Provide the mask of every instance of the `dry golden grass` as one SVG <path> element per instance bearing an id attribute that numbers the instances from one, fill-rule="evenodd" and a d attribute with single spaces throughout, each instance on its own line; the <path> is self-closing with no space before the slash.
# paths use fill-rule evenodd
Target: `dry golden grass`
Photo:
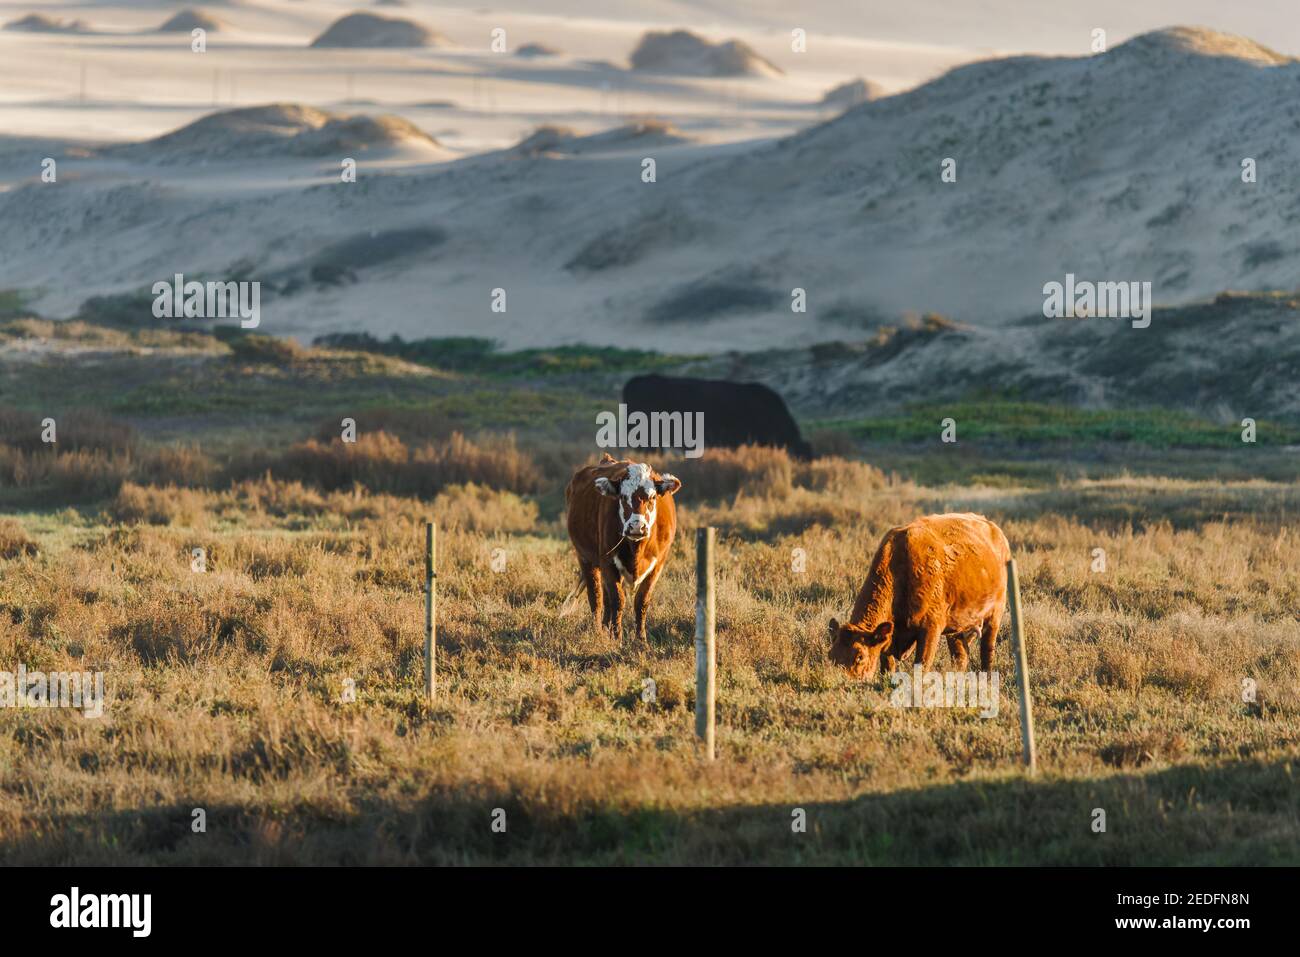
<path id="1" fill-rule="evenodd" d="M 665 464 L 682 477 L 679 539 L 651 610 L 649 646 L 614 641 L 591 626 L 584 606 L 561 611 L 577 572 L 557 515 L 542 512 L 509 462 L 485 487 L 479 459 L 463 445 L 429 456 L 386 437 L 352 450 L 306 444 L 276 463 L 281 471 L 210 487 L 118 481 L 101 512 L 31 513 L 0 526 L 0 660 L 48 670 L 104 670 L 110 699 L 106 716 L 0 708 L 0 860 L 7 863 L 810 862 L 861 863 L 1296 863 L 1300 839 L 1300 792 L 1293 775 L 1300 749 L 1300 537 L 1293 528 L 1295 485 L 1069 481 L 1052 490 L 928 488 L 892 481 L 864 464 L 826 458 L 806 465 L 754 449 Z M 825 662 L 825 619 L 845 613 L 883 530 L 941 505 L 978 508 L 1002 523 L 1020 563 L 1043 773 L 1031 782 L 1018 769 L 1020 741 L 1009 641 L 1001 642 L 1002 707 L 992 720 L 970 711 L 892 709 L 885 683 L 853 684 Z M 702 766 L 693 743 L 693 530 L 702 521 L 718 525 L 719 761 Z M 439 520 L 439 697 L 431 704 L 421 696 L 423 519 Z M 403 490 L 421 468 L 438 471 L 432 502 L 365 488 Z M 792 809 L 807 810 L 808 833 L 791 833 Z M 1107 809 L 1108 833 L 1091 832 L 1095 807 Z M 492 809 L 506 809 L 508 832 L 491 832 Z M 193 808 L 207 810 L 207 833 L 191 832 Z M 1143 521 L 1124 520 L 1123 505 L 1140 499 Z M 192 548 L 205 549 L 207 572 L 191 571 Z M 656 681 L 657 700 L 641 701 L 645 678 Z M 1092 571 L 1095 548 L 1105 549 L 1107 571 Z"/>
<path id="2" fill-rule="evenodd" d="M 0 518 L 0 560 L 5 560 L 36 556 L 39 552 L 39 548 L 34 541 L 30 538 L 21 524 L 12 518 Z"/>
<path id="3" fill-rule="evenodd" d="M 374 490 L 410 495 L 431 496 L 447 485 L 476 481 L 497 488 L 520 492 L 536 492 L 539 475 L 530 457 L 518 449 L 512 436 L 492 436 L 475 442 L 456 432 L 445 439 L 411 448 L 398 437 L 383 431 L 361 433 L 354 442 L 345 442 L 337 437 L 326 443 L 314 438 L 295 444 L 283 453 L 266 458 L 255 457 L 251 466 L 242 466 L 247 471 L 273 470 L 277 476 L 303 481 L 331 490 L 361 485 Z"/>
<path id="4" fill-rule="evenodd" d="M 0 406 L 0 444 L 14 450 L 29 452 L 43 451 L 57 447 L 59 452 L 74 451 L 124 452 L 134 449 L 137 441 L 135 430 L 129 425 L 92 409 L 75 410 L 55 419 L 54 435 L 55 443 L 48 446 L 43 436 L 43 415 Z"/>
<path id="5" fill-rule="evenodd" d="M 12 425 L 11 433 L 0 431 L 0 489 L 18 491 L 21 504 L 45 506 L 93 502 L 117 496 L 115 512 L 123 521 L 143 520 L 133 510 L 144 494 L 137 486 L 148 484 L 170 487 L 217 487 L 274 473 L 278 478 L 311 484 L 328 492 L 362 486 L 373 491 L 430 497 L 450 486 L 474 482 L 496 489 L 525 493 L 537 492 L 540 472 L 531 455 L 520 450 L 511 435 L 490 435 L 475 442 L 456 432 L 441 440 L 409 448 L 400 438 L 382 431 L 361 434 L 354 443 L 309 439 L 277 451 L 255 450 L 218 463 L 196 446 L 137 446 L 132 430 L 108 418 L 103 433 L 96 429 L 94 416 L 67 417 L 73 439 L 66 441 L 67 428 L 61 421 L 58 442 L 48 446 L 39 441 L 39 421 L 32 425 L 25 415 L 7 423 L 0 409 L 0 430 Z M 159 508 L 176 508 L 160 500 L 172 493 L 153 492 Z M 97 444 L 88 437 L 98 435 Z"/>

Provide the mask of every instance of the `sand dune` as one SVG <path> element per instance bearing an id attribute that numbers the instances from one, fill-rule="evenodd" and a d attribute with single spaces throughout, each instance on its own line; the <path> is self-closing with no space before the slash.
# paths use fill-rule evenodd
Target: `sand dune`
<path id="1" fill-rule="evenodd" d="M 143 143 L 110 148 L 105 153 L 162 164 L 217 160 L 245 161 L 256 157 L 340 157 L 409 145 L 437 148 L 438 142 L 407 121 L 396 116 L 345 116 L 298 104 L 277 104 L 214 113 L 174 132 Z"/>
<path id="2" fill-rule="evenodd" d="M 437 46 L 444 39 L 434 31 L 410 20 L 384 17 L 367 13 L 352 13 L 337 20 L 311 43 L 311 47 L 376 48 L 409 48 Z"/>
<path id="3" fill-rule="evenodd" d="M 879 328 L 870 340 L 834 347 L 796 348 L 747 357 L 741 366 L 724 359 L 700 370 L 768 382 L 805 415 L 842 415 L 845 409 L 893 410 L 916 400 L 916 383 L 925 382 L 925 402 L 953 400 L 989 383 L 1015 383 L 1017 395 L 1024 399 L 1064 400 L 1086 406 L 1164 405 L 1230 422 L 1240 419 L 1240 409 L 1266 409 L 1279 418 L 1300 418 L 1300 392 L 1293 387 L 1297 366 L 1297 339 L 1300 332 L 1300 296 L 1226 293 L 1205 301 L 1155 311 L 1150 328 L 1137 332 L 1124 323 L 1102 321 L 1050 322 L 1035 313 L 1009 325 L 984 327 L 920 320 Z"/>
<path id="4" fill-rule="evenodd" d="M 643 120 L 601 132 L 587 135 L 580 135 L 572 129 L 550 125 L 541 127 L 518 144 L 513 150 L 526 155 L 537 155 L 545 153 L 574 155 L 632 149 L 642 150 L 691 143 L 691 137 L 684 135 L 670 123 L 654 120 Z"/>
<path id="5" fill-rule="evenodd" d="M 647 31 L 629 59 L 634 70 L 692 76 L 765 76 L 778 75 L 783 71 L 762 57 L 747 43 L 737 40 L 713 43 L 689 31 L 677 30 L 670 32 Z"/>
<path id="6" fill-rule="evenodd" d="M 0 216 L 30 228 L 0 236 L 0 286 L 39 290 L 38 309 L 66 316 L 91 294 L 134 291 L 178 270 L 220 276 L 239 263 L 270 276 L 308 262 L 353 234 L 436 227 L 444 239 L 410 257 L 357 268 L 326 291 L 305 283 L 267 293 L 267 331 L 305 336 L 364 327 L 378 335 L 462 334 L 470 325 L 513 346 L 581 341 L 697 351 L 789 346 L 861 337 L 910 313 L 941 312 L 976 329 L 996 329 L 1042 308 L 1044 283 L 1065 277 L 1151 282 L 1157 304 L 1191 302 L 1227 289 L 1294 289 L 1298 280 L 1300 202 L 1288 188 L 1291 158 L 1300 153 L 1300 132 L 1287 113 L 1300 66 L 1247 40 L 1203 30 L 1177 29 L 1146 35 L 1097 56 L 1002 58 L 966 65 L 899 95 L 868 99 L 829 123 L 808 127 L 811 110 L 850 70 L 725 81 L 589 66 L 580 29 L 565 44 L 574 54 L 550 61 L 489 54 L 486 30 L 454 36 L 456 49 L 421 54 L 418 86 L 406 54 L 366 51 L 342 69 L 375 69 L 357 76 L 358 100 L 380 89 L 368 119 L 344 121 L 341 111 L 301 106 L 271 116 L 224 114 L 117 152 L 61 156 L 58 189 L 36 183 L 29 149 L 0 150 Z M 665 108 L 665 125 L 639 126 L 618 98 Z M 339 184 L 335 161 L 355 153 L 367 162 L 357 184 Z M 147 113 L 181 123 L 207 112 L 187 102 Z M 341 76 L 320 71 L 312 82 L 331 83 L 336 103 L 351 92 Z M 385 126 L 396 98 L 416 132 Z M 508 287 L 509 311 L 490 311 L 489 291 Z M 791 289 L 806 290 L 808 312 L 791 312 Z M 1244 158 L 1257 162 L 1258 183 L 1241 182 Z M 652 156 L 658 165 L 655 182 L 642 181 L 642 162 Z M 522 35 L 545 42 L 559 37 L 534 24 Z M 955 160 L 956 182 L 941 181 L 941 162 Z M 48 41 L 14 35 L 6 50 Z M 585 95 L 582 108 L 545 108 Z"/>
<path id="7" fill-rule="evenodd" d="M 521 45 L 516 51 L 516 55 L 522 57 L 537 57 L 556 56 L 561 55 L 561 50 L 543 43 L 532 42 Z"/>
<path id="8" fill-rule="evenodd" d="M 82 33 L 89 32 L 91 28 L 85 21 L 79 19 L 71 20 L 35 13 L 31 13 L 19 19 L 4 23 L 3 30 L 11 31 L 41 33 Z"/>
<path id="9" fill-rule="evenodd" d="M 200 9 L 187 9 L 179 12 L 168 19 L 158 27 L 158 32 L 191 32 L 195 29 L 202 29 L 210 33 L 222 30 L 225 25 L 222 20 Z"/>
<path id="10" fill-rule="evenodd" d="M 822 105 L 843 109 L 871 100 L 878 99 L 886 93 L 879 85 L 860 77 L 840 84 L 827 91 L 820 101 Z"/>

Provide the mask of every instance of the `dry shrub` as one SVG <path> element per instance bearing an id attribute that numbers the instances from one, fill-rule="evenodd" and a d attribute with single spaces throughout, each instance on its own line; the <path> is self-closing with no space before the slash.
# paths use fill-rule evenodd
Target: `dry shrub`
<path id="1" fill-rule="evenodd" d="M 836 458 L 821 458 L 806 462 L 793 459 L 785 449 L 748 445 L 732 449 L 709 449 L 698 459 L 681 458 L 673 461 L 669 470 L 679 477 L 693 498 L 707 500 L 733 498 L 738 496 L 785 499 L 796 489 L 826 492 L 839 496 L 860 497 L 886 487 L 887 481 L 883 473 L 867 463 Z"/>
<path id="2" fill-rule="evenodd" d="M 151 484 L 167 484 L 190 487 L 209 485 L 216 476 L 217 468 L 212 459 L 195 446 L 166 446 L 152 450 L 140 460 L 135 476 L 139 482 Z"/>
<path id="3" fill-rule="evenodd" d="M 328 508 L 326 499 L 318 490 L 305 486 L 300 482 L 277 481 L 268 474 L 260 478 L 243 481 L 231 488 L 238 506 L 243 511 L 280 517 L 292 515 L 314 516 L 324 513 Z"/>
<path id="4" fill-rule="evenodd" d="M 197 486 L 208 484 L 216 475 L 215 463 L 195 447 L 175 446 L 146 450 L 136 450 L 134 432 L 127 426 L 103 419 L 102 429 L 91 416 L 68 418 L 73 427 L 69 429 L 62 418 L 58 423 L 57 444 L 47 446 L 39 441 L 39 422 L 35 423 L 36 442 L 28 441 L 25 431 L 30 423 L 0 409 L 0 431 L 8 429 L 8 436 L 20 439 L 17 443 L 0 444 L 0 484 L 30 491 L 26 498 L 34 504 L 65 504 L 96 501 L 115 496 L 124 482 Z"/>
<path id="5" fill-rule="evenodd" d="M 1184 756 L 1187 750 L 1187 741 L 1181 734 L 1152 730 L 1128 735 L 1102 748 L 1098 754 L 1105 763 L 1118 767 L 1136 767 L 1157 761 L 1172 762 Z"/>
<path id="6" fill-rule="evenodd" d="M 110 513 L 115 520 L 128 524 L 181 525 L 192 526 L 202 524 L 207 516 L 206 497 L 204 493 L 172 485 L 162 486 L 143 486 L 127 481 L 120 489 L 110 508 Z"/>
<path id="7" fill-rule="evenodd" d="M 513 435 L 490 438 L 478 445 L 456 432 L 446 442 L 427 445 L 413 454 L 413 463 L 422 474 L 427 469 L 436 487 L 460 483 L 479 483 L 493 488 L 525 494 L 536 492 L 539 487 L 539 474 L 530 456 L 518 449 Z"/>
<path id="8" fill-rule="evenodd" d="M 16 558 L 33 557 L 39 553 L 39 547 L 33 540 L 28 537 L 24 528 L 17 520 L 10 518 L 0 518 L 0 560 L 11 560 Z"/>
<path id="9" fill-rule="evenodd" d="M 472 483 L 447 486 L 434 500 L 431 513 L 443 528 L 456 528 L 476 532 L 516 532 L 536 529 L 538 520 L 538 505 L 534 502 L 524 500 L 512 492 L 494 490 Z"/>
<path id="10" fill-rule="evenodd" d="M 360 486 L 373 491 L 429 497 L 451 484 L 476 483 L 496 489 L 528 494 L 538 490 L 538 472 L 531 458 L 517 448 L 513 436 L 495 437 L 476 444 L 457 432 L 445 440 L 410 450 L 401 439 L 383 431 L 363 434 L 352 444 L 337 438 L 325 444 L 313 438 L 292 447 L 270 470 L 278 477 L 312 484 L 330 491 Z"/>
<path id="11" fill-rule="evenodd" d="M 87 450 L 109 452 L 123 452 L 135 449 L 137 438 L 134 427 L 91 409 L 80 409 L 54 415 L 56 444 L 51 445 L 42 441 L 44 414 L 0 406 L 0 443 L 25 452 L 52 451 L 63 452 Z"/>
<path id="12" fill-rule="evenodd" d="M 118 557 L 131 557 L 143 563 L 172 566 L 177 562 L 177 546 L 174 533 L 152 528 L 145 525 L 122 526 L 113 528 L 101 537 L 89 541 L 80 547 L 99 554 L 111 563 Z"/>
<path id="13" fill-rule="evenodd" d="M 388 489 L 403 476 L 410 458 L 409 450 L 400 439 L 385 432 L 362 433 L 355 442 L 349 443 L 337 438 L 326 444 L 312 438 L 289 448 L 273 470 L 279 478 L 313 484 L 328 490 L 347 488 L 357 484 L 373 489 Z"/>
<path id="14" fill-rule="evenodd" d="M 137 441 L 135 430 L 131 426 L 93 410 L 76 410 L 55 416 L 55 443 L 42 442 L 42 414 L 0 406 L 0 484 L 30 491 L 26 498 L 34 504 L 66 504 L 99 500 L 114 495 L 138 464 L 135 452 Z"/>
<path id="15" fill-rule="evenodd" d="M 1232 683 L 1232 678 L 1223 673 L 1218 663 L 1207 657 L 1191 653 L 1161 656 L 1156 659 L 1148 680 L 1154 686 L 1166 688 L 1175 693 L 1194 698 L 1208 698 L 1223 690 L 1224 686 Z"/>
<path id="16" fill-rule="evenodd" d="M 249 333 L 234 337 L 229 343 L 232 354 L 235 358 L 248 362 L 281 366 L 298 363 L 312 356 L 314 351 L 304 347 L 294 339 Z"/>
<path id="17" fill-rule="evenodd" d="M 731 498 L 741 493 L 762 497 L 785 498 L 794 488 L 795 464 L 785 449 L 748 445 L 737 448 L 710 448 L 699 458 L 679 458 L 664 467 L 683 481 L 683 492 L 688 492 L 692 498 L 702 500 Z"/>
<path id="18" fill-rule="evenodd" d="M 110 629 L 109 641 L 118 647 L 130 649 L 142 665 L 157 665 L 169 662 L 194 662 L 232 644 L 255 645 L 263 638 L 239 611 L 228 608 L 203 608 L 191 600 L 181 600 L 170 606 L 153 605 L 135 611 L 125 624 Z"/>
<path id="19" fill-rule="evenodd" d="M 580 468 L 597 462 L 602 454 L 601 450 L 592 448 L 589 443 L 568 441 L 562 438 L 549 438 L 542 440 L 534 437 L 522 447 L 534 464 L 539 475 L 545 478 L 544 487 L 554 491 L 561 491 L 574 473 Z M 643 459 L 654 468 L 671 471 L 667 464 L 653 457 Z"/>
<path id="20" fill-rule="evenodd" d="M 454 430 L 449 427 L 447 417 L 430 409 L 396 408 L 378 407 L 360 411 L 354 415 L 359 435 L 382 431 L 399 438 L 410 445 L 448 437 Z M 317 427 L 313 437 L 326 444 L 339 436 L 339 423 L 336 416 L 322 421 Z"/>
<path id="21" fill-rule="evenodd" d="M 1100 685 L 1119 688 L 1128 691 L 1137 691 L 1144 682 L 1147 668 L 1145 656 L 1125 647 L 1107 643 L 1100 646 L 1096 678 Z"/>
<path id="22" fill-rule="evenodd" d="M 13 319 L 0 323 L 0 335 L 13 338 L 46 340 L 54 337 L 59 324 L 53 321 L 27 317 L 18 319 Z"/>
<path id="23" fill-rule="evenodd" d="M 511 714 L 512 724 L 542 724 L 559 721 L 564 717 L 566 700 L 549 689 L 543 689 L 537 692 L 526 693 L 514 708 Z"/>
<path id="24" fill-rule="evenodd" d="M 323 554 L 319 542 L 287 542 L 275 539 L 267 540 L 251 539 L 237 542 L 227 555 L 220 556 L 222 560 L 216 567 L 235 568 L 257 580 L 274 579 L 289 577 L 304 578 L 313 572 L 318 555 Z"/>
<path id="25" fill-rule="evenodd" d="M 83 344 L 121 347 L 129 341 L 129 337 L 121 331 L 78 320 L 53 320 L 24 317 L 0 323 L 0 338 L 71 341 Z"/>
<path id="26" fill-rule="evenodd" d="M 888 483 L 884 473 L 879 469 L 864 462 L 834 457 L 826 457 L 798 463 L 796 467 L 795 482 L 797 486 L 820 492 L 827 492 L 837 496 L 865 497 L 886 487 Z"/>
<path id="27" fill-rule="evenodd" d="M 59 505 L 100 500 L 114 495 L 132 473 L 134 463 L 130 454 L 88 450 L 84 449 L 66 453 L 44 452 L 27 452 L 0 444 L 0 484 L 40 491 L 39 502 Z"/>

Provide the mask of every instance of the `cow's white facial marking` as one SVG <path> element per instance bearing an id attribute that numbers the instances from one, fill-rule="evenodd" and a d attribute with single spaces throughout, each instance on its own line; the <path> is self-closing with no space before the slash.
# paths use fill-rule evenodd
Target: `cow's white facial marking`
<path id="1" fill-rule="evenodd" d="M 641 462 L 629 465 L 626 473 L 616 488 L 613 482 L 600 477 L 595 482 L 603 495 L 617 495 L 619 503 L 619 515 L 624 538 L 632 542 L 639 542 L 648 537 L 656 519 L 658 492 L 649 466 Z"/>

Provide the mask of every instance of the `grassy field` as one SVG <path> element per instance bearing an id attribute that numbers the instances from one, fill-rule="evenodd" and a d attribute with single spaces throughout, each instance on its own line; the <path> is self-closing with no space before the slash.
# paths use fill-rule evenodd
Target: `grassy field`
<path id="1" fill-rule="evenodd" d="M 594 457 L 594 411 L 610 406 L 628 369 L 664 367 L 663 358 L 565 352 L 561 361 L 478 352 L 469 368 L 396 349 L 312 350 L 263 340 L 0 321 L 0 668 L 104 672 L 110 702 L 102 719 L 70 711 L 0 708 L 0 863 L 406 863 L 1267 864 L 1300 863 L 1300 472 L 1292 449 L 1222 442 L 1211 423 L 1139 409 L 1098 418 L 1062 409 L 964 407 L 969 439 L 943 448 L 932 409 L 904 409 L 894 417 L 815 422 L 820 458 L 808 464 L 752 449 L 664 463 L 682 478 L 679 539 L 652 608 L 648 646 L 599 633 L 571 594 L 577 570 L 563 530 L 561 489 L 575 466 Z M 1020 736 L 1009 641 L 1003 632 L 999 711 L 892 708 L 886 682 L 852 683 L 826 662 L 826 619 L 845 615 L 881 533 L 922 513 L 971 509 L 1002 524 L 1021 566 L 1042 771 L 1031 780 L 1018 768 Z M 692 737 L 694 580 L 690 543 L 699 524 L 718 526 L 719 760 L 702 765 Z M 421 697 L 422 521 L 440 522 L 440 693 L 432 705 Z M 60 425 L 54 451 L 38 442 L 43 416 Z M 360 441 L 337 442 L 341 418 L 356 418 Z M 1096 426 L 1082 437 L 1067 424 L 1081 416 Z M 206 812 L 206 833 L 192 831 L 194 808 Z M 1106 811 L 1106 832 L 1093 831 L 1095 808 Z M 192 570 L 194 548 L 204 549 L 206 571 Z"/>

